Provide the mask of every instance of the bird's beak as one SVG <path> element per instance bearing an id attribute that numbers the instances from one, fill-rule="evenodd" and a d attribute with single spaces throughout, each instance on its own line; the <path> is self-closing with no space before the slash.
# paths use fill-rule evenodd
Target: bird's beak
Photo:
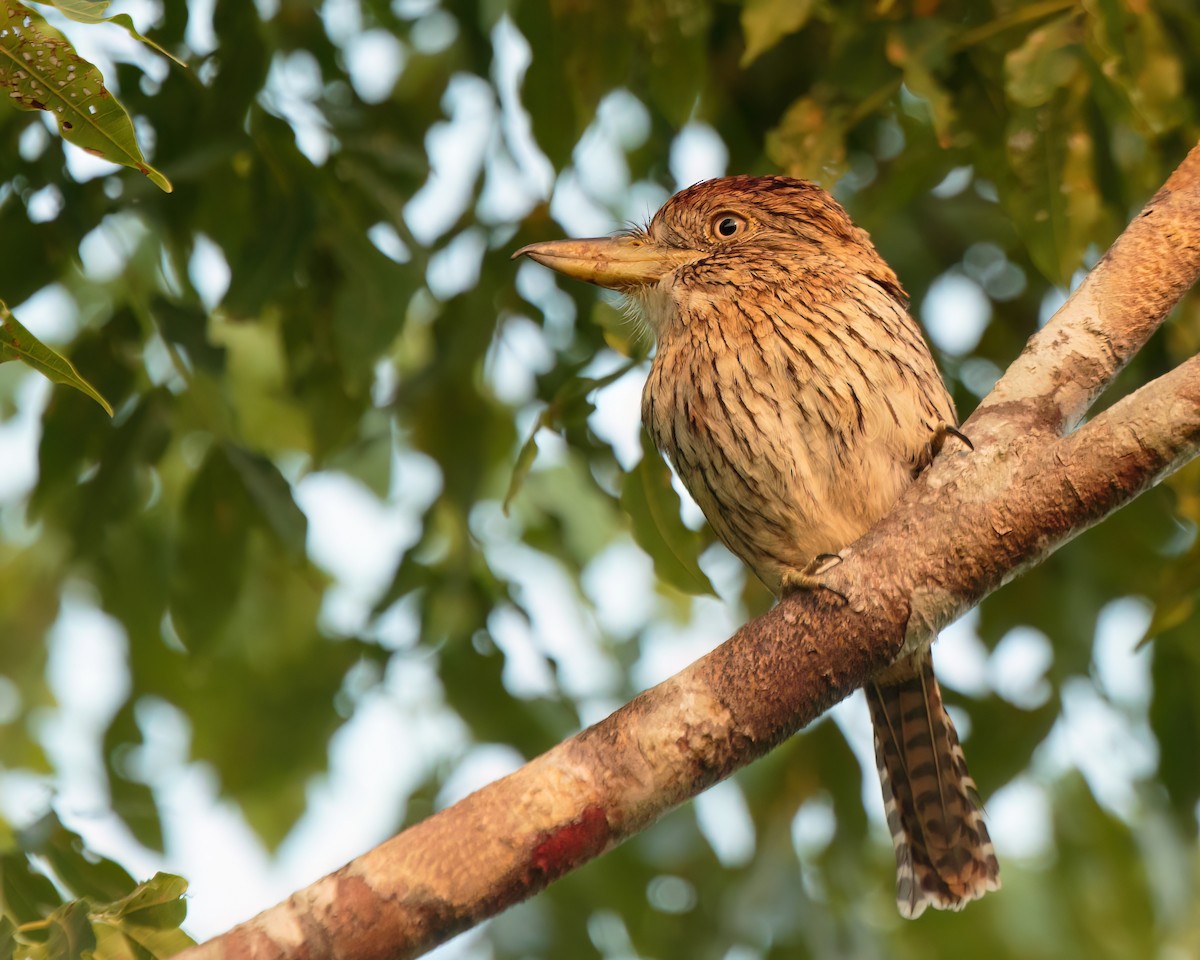
<path id="1" fill-rule="evenodd" d="M 662 246 L 642 237 L 620 236 L 619 237 L 553 241 L 528 245 L 513 253 L 513 260 L 523 255 L 566 276 L 612 289 L 623 290 L 653 284 L 679 266 L 697 259 L 702 255 L 698 251 Z"/>

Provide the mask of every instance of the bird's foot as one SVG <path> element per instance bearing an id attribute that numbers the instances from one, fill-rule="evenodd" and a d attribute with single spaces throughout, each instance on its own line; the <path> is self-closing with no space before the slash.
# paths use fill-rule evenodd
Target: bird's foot
<path id="1" fill-rule="evenodd" d="M 933 457 L 940 453 L 948 438 L 952 436 L 966 446 L 970 451 L 974 451 L 974 444 L 967 436 L 954 425 L 943 422 L 936 428 L 930 444 Z"/>
<path id="2" fill-rule="evenodd" d="M 848 602 L 847 597 L 839 591 L 829 586 L 820 579 L 822 575 L 842 562 L 842 558 L 837 554 L 822 553 L 817 555 L 807 566 L 800 570 L 785 571 L 782 580 L 781 592 L 783 596 L 799 591 L 813 592 L 819 590 L 824 590 L 835 595 L 844 603 Z"/>
<path id="3" fill-rule="evenodd" d="M 974 446 L 971 440 L 961 431 L 957 427 L 941 421 L 935 429 L 929 441 L 923 450 L 919 459 L 913 466 L 912 475 L 915 480 L 925 469 L 931 465 L 935 457 L 939 455 L 950 437 L 954 437 L 973 452 Z"/>

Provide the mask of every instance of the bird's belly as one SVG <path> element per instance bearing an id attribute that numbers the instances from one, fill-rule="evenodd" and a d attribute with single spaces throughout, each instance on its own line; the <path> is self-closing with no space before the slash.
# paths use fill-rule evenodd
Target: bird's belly
<path id="1" fill-rule="evenodd" d="M 777 593 L 784 571 L 802 569 L 819 554 L 836 552 L 857 538 L 888 509 L 911 479 L 910 469 L 885 438 L 831 430 L 792 395 L 785 403 L 756 390 L 711 392 L 679 389 L 646 397 L 646 423 L 659 449 L 666 454 L 721 540 Z M 654 377 L 647 385 L 648 395 L 654 390 Z"/>

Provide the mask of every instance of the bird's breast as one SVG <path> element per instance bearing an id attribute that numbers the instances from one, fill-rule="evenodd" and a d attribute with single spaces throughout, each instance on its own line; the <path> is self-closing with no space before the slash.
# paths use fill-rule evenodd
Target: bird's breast
<path id="1" fill-rule="evenodd" d="M 925 392 L 928 375 L 903 376 L 904 363 L 891 355 L 864 349 L 842 328 L 776 312 L 748 300 L 725 303 L 722 310 L 708 310 L 675 317 L 658 339 L 658 350 L 643 395 L 643 420 L 659 449 L 665 453 L 722 541 L 775 589 L 784 570 L 805 566 L 817 553 L 835 552 L 854 540 L 887 510 L 910 480 L 913 463 L 939 419 Z M 938 392 L 946 393 L 926 352 Z"/>

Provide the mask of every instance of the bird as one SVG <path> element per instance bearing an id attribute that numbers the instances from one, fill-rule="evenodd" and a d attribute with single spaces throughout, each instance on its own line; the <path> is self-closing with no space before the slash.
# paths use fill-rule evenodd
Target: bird
<path id="1" fill-rule="evenodd" d="M 623 293 L 652 333 L 656 347 L 642 398 L 642 422 L 722 541 L 775 594 L 824 588 L 820 576 L 839 561 L 839 554 L 885 514 L 952 435 L 970 443 L 958 430 L 954 404 L 897 276 L 841 205 L 817 183 L 788 177 L 743 175 L 704 180 L 673 195 L 646 224 L 609 237 L 536 242 L 515 252 L 569 277 Z M 874 730 L 877 766 L 897 865 L 896 902 L 902 917 L 917 918 L 928 907 L 956 910 L 1000 886 L 999 868 L 977 791 L 935 676 L 928 644 L 876 673 L 864 686 Z"/>

